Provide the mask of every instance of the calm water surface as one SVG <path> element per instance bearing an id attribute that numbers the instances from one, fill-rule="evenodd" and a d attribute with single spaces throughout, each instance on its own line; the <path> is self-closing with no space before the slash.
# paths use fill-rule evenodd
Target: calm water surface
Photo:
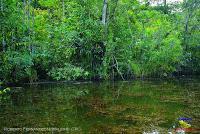
<path id="1" fill-rule="evenodd" d="M 191 124 L 193 128 L 200 128 L 200 80 L 196 79 L 189 79 L 183 80 L 159 81 L 160 80 L 142 81 L 112 82 L 98 82 L 80 83 L 76 82 L 71 84 L 58 83 L 60 84 L 45 84 L 25 86 L 21 89 L 17 88 L 12 90 L 8 95 L 1 96 L 0 107 L 0 132 L 4 130 L 8 132 L 5 128 L 60 128 L 61 133 L 106 133 L 126 133 L 134 134 L 151 133 L 156 131 L 165 134 L 172 132 L 179 127 L 178 118 L 183 117 L 192 118 Z M 47 130 L 42 132 L 38 130 L 37 133 L 53 133 Z M 31 133 L 30 130 L 26 129 Z"/>

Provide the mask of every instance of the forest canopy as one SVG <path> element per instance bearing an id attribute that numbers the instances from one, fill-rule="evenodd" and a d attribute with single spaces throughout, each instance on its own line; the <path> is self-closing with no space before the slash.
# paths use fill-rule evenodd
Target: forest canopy
<path id="1" fill-rule="evenodd" d="M 184 0 L 180 3 L 167 3 L 166 0 L 156 6 L 152 6 L 150 0 L 144 0 L 142 3 L 138 0 L 0 0 L 0 59 L 0 81 L 17 83 L 18 82 L 31 82 L 41 80 L 69 80 L 92 79 L 125 79 L 141 77 L 170 77 L 179 75 L 200 74 L 200 0 Z"/>

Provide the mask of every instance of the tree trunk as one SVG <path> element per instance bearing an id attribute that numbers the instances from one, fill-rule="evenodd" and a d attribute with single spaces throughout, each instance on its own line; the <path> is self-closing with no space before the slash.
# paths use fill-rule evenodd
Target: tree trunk
<path id="1" fill-rule="evenodd" d="M 24 24 L 26 24 L 26 0 L 23 0 L 24 12 Z"/>
<path id="2" fill-rule="evenodd" d="M 104 0 L 103 3 L 102 17 L 102 21 L 103 25 L 106 25 L 107 14 L 107 10 L 108 0 Z"/>
<path id="3" fill-rule="evenodd" d="M 184 36 L 184 42 L 183 40 L 185 47 L 186 52 L 188 49 L 188 41 L 187 43 L 188 37 L 188 30 L 189 24 L 189 20 L 191 16 L 192 12 L 188 11 L 189 12 L 187 16 L 186 17 L 185 22 L 184 33 L 185 31 Z"/>
<path id="4" fill-rule="evenodd" d="M 164 5 L 166 8 L 167 4 L 167 0 L 164 0 Z"/>
<path id="5" fill-rule="evenodd" d="M 102 17 L 102 23 L 104 26 L 103 41 L 104 39 L 103 43 L 105 47 L 106 45 L 107 31 L 107 14 L 108 4 L 108 0 L 103 0 L 103 4 Z"/>

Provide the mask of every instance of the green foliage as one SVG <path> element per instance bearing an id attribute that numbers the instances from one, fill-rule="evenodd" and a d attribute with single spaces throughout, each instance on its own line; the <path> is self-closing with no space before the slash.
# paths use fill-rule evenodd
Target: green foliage
<path id="1" fill-rule="evenodd" d="M 83 70 L 82 68 L 73 66 L 74 65 L 68 64 L 67 63 L 63 66 L 65 67 L 59 68 L 53 68 L 49 73 L 49 74 L 53 79 L 58 80 L 75 80 L 82 77 L 85 78 L 83 77 L 87 77 L 88 73 Z"/>
<path id="2" fill-rule="evenodd" d="M 135 0 L 108 0 L 108 5 L 106 25 L 101 24 L 103 2 L 98 0 L 87 0 L 82 1 L 78 0 L 46 0 L 30 1 L 8 0 L 1 3 L 0 22 L 0 27 L 1 33 L 0 40 L 1 44 L 0 49 L 0 80 L 7 82 L 15 82 L 26 81 L 33 82 L 42 79 L 69 80 L 94 78 L 107 79 L 157 76 L 156 77 L 169 76 L 176 72 L 188 72 L 199 73 L 200 71 L 199 31 L 199 1 L 195 0 L 184 1 L 184 4 L 177 4 L 153 7 L 147 4 L 142 4 Z"/>
<path id="3" fill-rule="evenodd" d="M 187 57 L 187 59 L 185 65 L 186 71 L 190 73 L 189 71 L 192 70 L 193 73 L 199 73 L 200 69 L 200 47 L 200 29 L 199 25 L 200 25 L 199 19 L 200 15 L 200 1 L 196 0 L 187 0 L 189 1 L 184 1 L 183 6 L 183 23 L 182 21 L 183 26 L 181 29 L 183 40 L 182 42 L 185 49 L 185 57 Z"/>
<path id="4" fill-rule="evenodd" d="M 4 57 L 2 58 L 2 62 L 0 71 L 1 75 L 1 79 L 5 79 L 5 81 L 16 82 L 20 81 L 21 80 L 25 79 L 29 77 L 29 75 L 27 71 L 33 64 L 32 58 L 31 57 L 28 53 L 24 52 L 18 53 L 20 52 L 8 51 L 5 54 L 4 52 Z"/>

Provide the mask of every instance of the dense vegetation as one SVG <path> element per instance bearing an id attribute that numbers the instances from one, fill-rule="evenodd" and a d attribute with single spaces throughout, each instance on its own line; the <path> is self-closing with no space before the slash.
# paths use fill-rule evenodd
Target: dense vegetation
<path id="1" fill-rule="evenodd" d="M 198 74 L 200 71 L 200 0 L 186 0 L 182 3 L 178 3 L 169 5 L 164 2 L 162 5 L 155 6 L 151 6 L 148 1 L 141 3 L 136 0 L 1 0 L 0 17 L 0 27 L 1 33 L 0 40 L 1 44 L 0 49 L 0 81 L 9 82 L 35 81 L 43 79 L 48 80 L 103 79 L 110 79 L 119 78 L 123 79 L 139 77 L 163 77 L 174 76 L 178 74 Z"/>

